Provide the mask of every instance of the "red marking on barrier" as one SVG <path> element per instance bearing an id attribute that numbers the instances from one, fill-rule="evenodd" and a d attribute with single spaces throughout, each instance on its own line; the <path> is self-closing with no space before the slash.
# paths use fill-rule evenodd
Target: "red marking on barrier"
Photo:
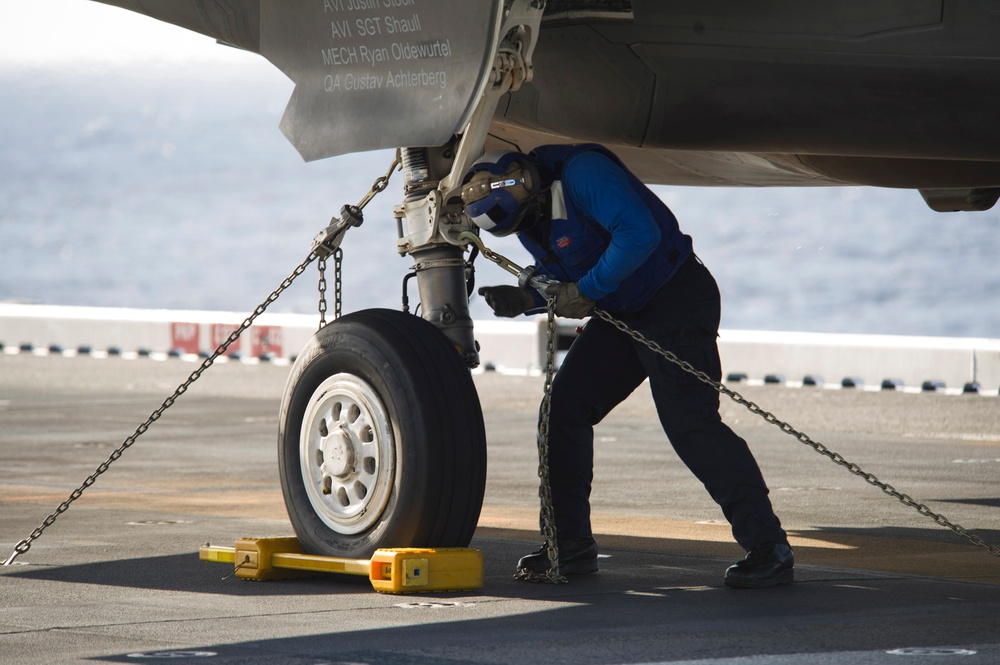
<path id="1" fill-rule="evenodd" d="M 212 324 L 211 331 L 211 341 L 212 349 L 215 350 L 228 339 L 238 326 L 227 324 Z M 227 348 L 225 355 L 230 355 L 240 350 L 240 340 L 237 340 Z"/>
<path id="2" fill-rule="evenodd" d="M 255 357 L 261 357 L 266 354 L 270 354 L 276 357 L 282 357 L 282 329 L 278 326 L 254 326 L 250 328 L 252 355 Z"/>
<path id="3" fill-rule="evenodd" d="M 198 323 L 174 322 L 171 325 L 171 345 L 170 350 L 181 350 L 186 353 L 193 354 L 197 354 L 199 350 L 199 339 L 200 327 Z"/>

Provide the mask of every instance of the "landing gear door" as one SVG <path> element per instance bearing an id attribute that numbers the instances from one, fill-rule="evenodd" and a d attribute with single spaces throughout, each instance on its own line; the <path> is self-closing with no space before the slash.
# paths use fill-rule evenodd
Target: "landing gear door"
<path id="1" fill-rule="evenodd" d="M 286 0 L 261 0 L 261 53 L 297 84 L 280 124 L 283 132 L 307 162 L 346 153 L 384 148 L 443 145 L 466 125 L 488 81 L 498 44 L 503 0 L 314 0 L 299 3 Z"/>

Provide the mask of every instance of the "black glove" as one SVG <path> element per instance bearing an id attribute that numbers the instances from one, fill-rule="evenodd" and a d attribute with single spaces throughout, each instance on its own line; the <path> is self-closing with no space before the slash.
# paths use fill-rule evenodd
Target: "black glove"
<path id="1" fill-rule="evenodd" d="M 557 315 L 568 318 L 585 318 L 591 314 L 595 306 L 595 302 L 582 294 L 576 283 L 569 283 L 557 282 L 546 287 L 545 292 L 548 296 L 556 296 L 555 311 Z"/>
<path id="2" fill-rule="evenodd" d="M 504 317 L 513 317 L 523 313 L 533 306 L 534 302 L 530 294 L 522 288 L 516 286 L 500 285 L 479 288 L 478 293 L 483 297 L 496 315 Z"/>

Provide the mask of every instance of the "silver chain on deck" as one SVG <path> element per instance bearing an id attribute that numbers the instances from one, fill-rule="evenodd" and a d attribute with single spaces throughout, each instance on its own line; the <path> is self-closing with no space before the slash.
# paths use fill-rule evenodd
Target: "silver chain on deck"
<path id="1" fill-rule="evenodd" d="M 924 504 L 918 502 L 908 495 L 900 492 L 891 485 L 880 480 L 873 474 L 865 471 L 856 464 L 848 461 L 840 454 L 832 451 L 822 444 L 766 411 L 737 392 L 714 380 L 709 376 L 628 326 L 601 309 L 595 309 L 594 314 L 613 326 L 692 375 L 718 392 L 727 396 L 751 412 L 760 416 L 767 422 L 778 427 L 783 431 L 854 474 L 923 515 L 931 518 L 938 524 L 945 527 L 974 544 L 985 549 L 995 556 L 1000 556 L 1000 547 L 986 543 L 982 538 L 970 533 L 963 527 L 932 511 Z"/>
<path id="2" fill-rule="evenodd" d="M 560 573 L 559 566 L 558 544 L 549 476 L 548 447 L 549 423 L 552 385 L 555 372 L 556 344 L 556 336 L 555 297 L 549 297 L 547 303 L 547 339 L 544 392 L 540 412 L 537 436 L 537 443 L 539 462 L 538 466 L 540 509 L 542 528 L 542 534 L 545 538 L 545 548 L 550 566 L 543 575 L 521 568 L 515 573 L 515 579 L 533 582 L 566 583 L 568 579 Z"/>
<path id="3" fill-rule="evenodd" d="M 306 269 L 317 257 L 317 253 L 313 250 L 307 257 L 243 322 L 181 385 L 152 412 L 146 420 L 112 452 L 106 461 L 100 464 L 92 474 L 75 490 L 26 538 L 17 543 L 13 552 L 3 565 L 10 565 L 16 557 L 28 551 L 32 543 L 68 509 L 73 502 L 81 497 L 84 491 L 96 482 L 97 478 L 107 471 L 112 463 L 119 459 L 137 440 L 203 374 L 253 323 Z"/>
<path id="4" fill-rule="evenodd" d="M 17 543 L 11 555 L 3 562 L 4 566 L 12 564 L 17 557 L 30 549 L 32 543 L 68 509 L 72 503 L 81 497 L 84 491 L 96 482 L 97 478 L 107 471 L 112 463 L 119 459 L 153 423 L 159 419 L 188 389 L 254 322 L 308 267 L 313 261 L 320 260 L 320 306 L 321 328 L 325 323 L 326 302 L 325 298 L 326 282 L 324 273 L 326 256 L 333 253 L 335 260 L 335 317 L 339 318 L 341 313 L 341 264 L 342 252 L 339 247 L 317 247 L 314 240 L 314 246 L 304 261 L 281 283 L 203 363 L 129 436 L 125 439 L 119 447 L 75 490 L 26 538 Z M 376 179 L 368 192 L 354 209 L 358 213 L 379 193 L 387 189 L 389 178 L 400 162 L 396 157 L 384 175 Z"/>
<path id="5" fill-rule="evenodd" d="M 801 442 L 902 503 L 992 554 L 1000 558 L 1000 547 L 987 543 L 981 538 L 898 490 L 805 434 L 711 377 L 601 309 L 595 307 L 593 314 L 711 387 Z M 550 568 L 545 575 L 534 574 L 522 569 L 516 574 L 516 578 L 531 581 L 566 581 L 558 572 L 558 553 L 550 490 L 548 486 L 548 422 L 555 349 L 554 299 L 550 298 L 548 304 L 547 352 L 545 393 L 540 414 L 538 430 L 541 488 L 543 532 L 550 560 Z M 485 247 L 478 237 L 473 239 L 483 256 L 516 276 L 524 270 L 504 256 Z"/>

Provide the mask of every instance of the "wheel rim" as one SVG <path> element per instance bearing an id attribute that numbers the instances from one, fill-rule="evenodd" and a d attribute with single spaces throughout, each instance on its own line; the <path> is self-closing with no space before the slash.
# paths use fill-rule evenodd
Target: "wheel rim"
<path id="1" fill-rule="evenodd" d="M 328 378 L 316 389 L 309 401 L 301 429 L 299 458 L 304 487 L 317 516 L 331 529 L 341 534 L 356 534 L 370 528 L 378 522 L 391 494 L 395 465 L 394 443 L 387 410 L 373 387 L 358 377 L 344 372 Z"/>

